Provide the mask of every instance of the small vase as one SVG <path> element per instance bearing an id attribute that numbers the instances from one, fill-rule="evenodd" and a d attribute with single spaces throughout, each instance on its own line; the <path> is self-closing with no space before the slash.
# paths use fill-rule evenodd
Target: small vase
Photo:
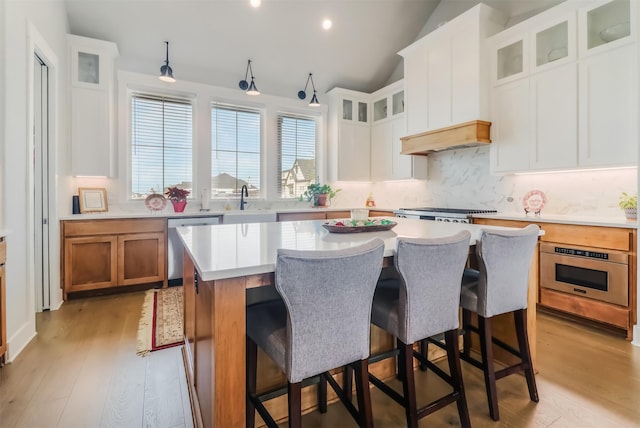
<path id="1" fill-rule="evenodd" d="M 330 202 L 330 200 L 327 193 L 322 193 L 320 194 L 314 194 L 314 201 L 313 206 L 316 207 L 328 207 Z"/>
<path id="2" fill-rule="evenodd" d="M 624 208 L 625 215 L 627 220 L 636 220 L 637 218 L 637 208 Z"/>
<path id="3" fill-rule="evenodd" d="M 184 212 L 187 202 L 186 200 L 173 200 L 171 201 L 174 209 L 174 212 Z"/>

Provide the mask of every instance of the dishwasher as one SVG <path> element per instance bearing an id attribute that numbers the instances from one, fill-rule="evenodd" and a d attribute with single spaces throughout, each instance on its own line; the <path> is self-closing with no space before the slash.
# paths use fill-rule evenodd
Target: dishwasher
<path id="1" fill-rule="evenodd" d="M 186 226 L 209 225 L 214 225 L 220 222 L 219 216 L 212 216 L 208 217 L 195 217 L 173 218 L 169 218 L 167 222 L 168 232 L 167 258 L 168 264 L 167 268 L 168 276 L 168 283 L 170 286 L 182 284 L 183 254 L 184 247 L 176 229 L 177 227 Z"/>

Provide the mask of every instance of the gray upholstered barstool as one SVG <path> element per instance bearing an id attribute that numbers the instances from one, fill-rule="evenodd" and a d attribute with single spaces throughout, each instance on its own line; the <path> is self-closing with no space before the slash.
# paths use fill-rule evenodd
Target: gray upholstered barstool
<path id="1" fill-rule="evenodd" d="M 524 371 L 531 401 L 538 402 L 538 396 L 532 364 L 527 331 L 527 305 L 529 269 L 537 244 L 539 228 L 536 224 L 517 230 L 492 231 L 484 230 L 476 247 L 479 270 L 465 270 L 460 303 L 463 313 L 464 345 L 462 359 L 483 370 L 491 419 L 499 420 L 496 384 L 496 380 L 517 372 Z M 513 312 L 519 351 L 493 337 L 491 320 L 496 315 Z M 493 343 L 521 359 L 519 363 L 496 371 L 493 362 Z M 479 334 L 482 361 L 473 358 L 470 353 L 472 331 Z M 478 327 L 471 324 L 471 313 L 477 313 Z"/>
<path id="2" fill-rule="evenodd" d="M 394 262 L 400 277 L 399 281 L 381 283 L 376 290 L 372 311 L 372 323 L 397 337 L 398 357 L 398 373 L 403 385 L 403 396 L 370 373 L 369 377 L 371 382 L 405 408 L 408 427 L 417 427 L 419 419 L 451 403 L 456 402 L 461 423 L 465 427 L 470 426 L 459 358 L 458 339 L 460 285 L 469 250 L 470 232 L 464 231 L 452 236 L 434 239 L 419 239 L 399 238 Z M 413 367 L 413 356 L 430 368 L 453 388 L 452 392 L 419 409 L 417 408 Z M 413 342 L 444 333 L 450 373 L 444 371 L 413 350 Z"/>
<path id="3" fill-rule="evenodd" d="M 258 345 L 286 374 L 288 382 L 289 426 L 301 426 L 301 393 L 302 381 L 319 375 L 322 379 L 320 386 L 330 383 L 349 411 L 361 426 L 372 426 L 373 422 L 367 376 L 370 339 L 371 306 L 375 289 L 382 267 L 384 244 L 381 239 L 376 238 L 366 243 L 352 248 L 326 251 L 312 251 L 278 250 L 275 273 L 275 283 L 282 300 L 253 305 L 247 308 L 247 428 L 255 425 L 255 410 L 259 413 L 268 426 L 277 426 L 262 403 L 262 398 L 256 394 L 257 350 Z M 357 411 L 327 371 L 351 364 L 356 373 L 358 404 Z M 321 409 L 323 404 L 323 393 L 319 393 Z"/>

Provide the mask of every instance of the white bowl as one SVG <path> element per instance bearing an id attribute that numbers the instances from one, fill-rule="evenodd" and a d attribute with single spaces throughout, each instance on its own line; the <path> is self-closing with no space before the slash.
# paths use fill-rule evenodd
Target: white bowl
<path id="1" fill-rule="evenodd" d="M 599 33 L 601 39 L 605 42 L 609 42 L 614 41 L 623 37 L 630 35 L 630 22 L 623 22 L 606 28 Z"/>
<path id="2" fill-rule="evenodd" d="M 551 62 L 567 56 L 568 52 L 566 47 L 561 47 L 553 49 L 552 50 L 548 52 L 547 57 L 548 62 Z"/>

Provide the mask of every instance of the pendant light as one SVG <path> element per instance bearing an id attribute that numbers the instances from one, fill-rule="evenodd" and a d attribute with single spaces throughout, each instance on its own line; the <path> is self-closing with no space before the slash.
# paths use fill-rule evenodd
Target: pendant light
<path id="1" fill-rule="evenodd" d="M 309 106 L 314 107 L 320 106 L 316 93 L 316 91 L 312 76 L 312 73 L 309 73 L 307 81 L 304 90 L 299 91 L 298 94 L 298 98 L 302 100 L 306 99 L 306 92 L 309 82 L 310 80 L 312 85 L 313 91 L 313 95 L 309 104 Z"/>
<path id="2" fill-rule="evenodd" d="M 173 76 L 172 68 L 169 65 L 169 61 L 168 48 L 169 42 L 165 40 L 166 48 L 166 56 L 165 65 L 161 66 L 161 74 L 159 77 L 159 79 L 165 82 L 172 83 L 176 82 L 176 80 Z"/>
<path id="3" fill-rule="evenodd" d="M 245 93 L 253 96 L 261 94 L 260 93 L 255 85 L 253 73 L 251 65 L 252 60 L 248 60 L 247 68 L 246 69 L 245 78 L 239 82 L 239 88 L 247 92 Z M 248 75 L 251 70 L 251 80 L 250 85 L 247 81 Z"/>

